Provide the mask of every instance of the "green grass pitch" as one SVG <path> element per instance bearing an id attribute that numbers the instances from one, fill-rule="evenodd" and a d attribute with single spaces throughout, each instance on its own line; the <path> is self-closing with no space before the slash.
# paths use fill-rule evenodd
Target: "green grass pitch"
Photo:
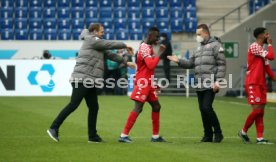
<path id="1" fill-rule="evenodd" d="M 219 144 L 211 143 L 200 143 L 198 142 L 203 134 L 203 129 L 197 103 L 197 98 L 193 97 L 187 99 L 184 97 L 160 97 L 160 101 L 162 106 L 161 115 L 161 126 L 160 133 L 169 143 L 150 143 L 152 125 L 151 124 L 151 111 L 148 104 L 145 105 L 143 113 L 139 117 L 130 135 L 135 142 L 131 144 L 125 144 L 116 142 L 123 128 L 128 115 L 133 107 L 133 102 L 126 96 L 99 96 L 99 103 L 100 107 L 98 119 L 98 133 L 105 141 L 105 143 L 91 144 L 87 143 L 87 110 L 84 100 L 76 111 L 68 117 L 60 129 L 60 142 L 56 143 L 49 138 L 46 131 L 55 117 L 60 111 L 69 101 L 69 97 L 0 97 L 0 161 L 7 162 L 37 162 L 42 161 L 73 162 L 96 161 L 103 162 L 108 161 L 112 162 L 159 161 L 167 162 L 204 161 L 208 162 L 219 161 L 251 162 L 256 161 L 275 161 L 276 157 L 276 144 L 271 145 L 243 144 L 237 136 L 237 131 L 242 127 L 247 116 L 251 109 L 246 103 L 246 99 L 238 99 L 221 97 L 217 97 L 214 106 L 221 123 L 225 138 L 223 142 Z M 265 114 L 265 137 L 271 141 L 276 143 L 276 104 L 268 104 Z M 251 140 L 255 142 L 255 127 L 254 124 L 249 133 Z"/>

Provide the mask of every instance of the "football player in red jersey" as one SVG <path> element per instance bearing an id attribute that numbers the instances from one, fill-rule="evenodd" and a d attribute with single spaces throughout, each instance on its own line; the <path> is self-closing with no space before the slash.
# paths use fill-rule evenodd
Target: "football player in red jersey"
<path id="1" fill-rule="evenodd" d="M 147 102 L 151 105 L 152 109 L 152 125 L 153 125 L 151 142 L 166 142 L 159 134 L 160 120 L 160 110 L 161 106 L 158 100 L 157 91 L 158 91 L 157 87 L 153 84 L 153 77 L 155 68 L 158 64 L 160 57 L 163 53 L 166 47 L 163 45 L 161 45 L 157 54 L 154 54 L 152 45 L 157 43 L 159 39 L 159 31 L 157 27 L 153 27 L 148 30 L 147 38 L 140 46 L 137 55 L 137 69 L 134 82 L 134 89 L 130 98 L 135 102 L 134 109 L 130 113 L 127 120 L 125 127 L 119 138 L 119 142 L 131 143 L 133 141 L 128 137 L 129 133 L 135 122 L 137 118 L 142 111 L 145 102 Z"/>
<path id="2" fill-rule="evenodd" d="M 237 134 L 240 136 L 244 143 L 250 143 L 250 138 L 246 135 L 248 130 L 255 121 L 257 135 L 257 144 L 272 144 L 267 140 L 263 138 L 264 124 L 263 125 L 264 109 L 267 101 L 266 98 L 266 94 L 267 92 L 265 76 L 267 74 L 274 81 L 276 81 L 276 78 L 269 64 L 269 60 L 274 60 L 274 52 L 272 46 L 272 40 L 269 36 L 269 34 L 265 28 L 259 27 L 254 30 L 254 36 L 257 41 L 251 44 L 248 50 L 248 58 L 246 76 L 245 85 L 245 89 L 247 94 L 248 102 L 252 107 L 252 110 L 247 119 L 242 130 Z M 265 50 L 263 47 L 264 44 L 268 44 L 268 50 Z"/>

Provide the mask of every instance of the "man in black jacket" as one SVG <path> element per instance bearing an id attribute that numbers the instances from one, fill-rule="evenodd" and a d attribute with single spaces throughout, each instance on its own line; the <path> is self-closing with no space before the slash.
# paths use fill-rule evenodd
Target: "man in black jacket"
<path id="1" fill-rule="evenodd" d="M 171 44 L 169 39 L 166 33 L 162 33 L 160 38 L 161 42 L 161 45 L 162 43 L 165 47 L 166 45 L 166 48 L 161 58 L 162 60 L 163 58 L 163 67 L 165 75 L 165 76 L 168 80 L 170 83 L 170 61 L 167 57 L 167 56 L 171 56 L 173 52 Z"/>

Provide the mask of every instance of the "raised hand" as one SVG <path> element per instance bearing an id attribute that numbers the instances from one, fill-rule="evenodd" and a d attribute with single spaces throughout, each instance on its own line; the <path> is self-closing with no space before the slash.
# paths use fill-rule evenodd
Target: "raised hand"
<path id="1" fill-rule="evenodd" d="M 131 62 L 127 62 L 127 66 L 131 68 L 131 69 L 135 69 L 136 67 L 136 63 Z"/>
<path id="2" fill-rule="evenodd" d="M 171 56 L 167 56 L 167 57 L 169 60 L 174 62 L 177 63 L 179 62 L 179 58 L 177 56 L 173 55 Z"/>
<path id="3" fill-rule="evenodd" d="M 134 49 L 130 46 L 126 45 L 126 50 L 127 50 L 129 54 L 134 55 Z"/>

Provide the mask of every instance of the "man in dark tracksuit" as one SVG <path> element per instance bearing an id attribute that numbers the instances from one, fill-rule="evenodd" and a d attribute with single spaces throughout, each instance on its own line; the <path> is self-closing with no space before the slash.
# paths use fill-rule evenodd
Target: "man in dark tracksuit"
<path id="1" fill-rule="evenodd" d="M 201 43 L 197 49 L 192 55 L 188 61 L 180 59 L 175 56 L 168 56 L 169 59 L 177 63 L 184 68 L 195 68 L 195 82 L 197 85 L 197 91 L 198 101 L 202 119 L 204 130 L 204 135 L 201 142 L 213 142 L 213 134 L 215 135 L 214 142 L 218 143 L 222 141 L 223 137 L 222 132 L 219 121 L 215 112 L 212 105 L 215 97 L 215 93 L 219 92 L 219 80 L 225 77 L 226 64 L 223 47 L 222 49 L 221 44 L 217 39 L 210 37 L 210 33 L 207 24 L 202 24 L 197 27 L 197 42 Z M 213 75 L 214 82 L 207 82 L 204 86 L 204 80 L 211 80 Z"/>
<path id="2" fill-rule="evenodd" d="M 85 99 L 88 109 L 88 142 L 101 142 L 102 140 L 97 133 L 96 127 L 98 110 L 99 108 L 98 103 L 96 83 L 100 83 L 96 79 L 102 79 L 104 72 L 104 59 L 105 57 L 111 60 L 115 61 L 119 63 L 123 63 L 133 68 L 135 67 L 135 63 L 127 62 L 122 57 L 116 54 L 111 53 L 109 50 L 114 49 L 122 49 L 126 48 L 128 52 L 133 54 L 133 49 L 125 44 L 120 42 L 114 42 L 102 39 L 104 33 L 104 29 L 102 25 L 96 23 L 94 24 L 90 24 L 89 29 L 84 29 L 80 36 L 83 41 L 83 43 L 76 60 L 76 64 L 70 80 L 73 88 L 70 102 L 59 114 L 53 122 L 47 132 L 52 139 L 57 142 L 59 141 L 59 128 L 63 122 L 80 104 L 83 98 Z"/>
<path id="3" fill-rule="evenodd" d="M 171 56 L 172 54 L 173 53 L 171 44 L 169 39 L 168 38 L 166 33 L 161 33 L 161 38 L 160 36 L 161 44 L 164 44 L 162 45 L 166 46 L 166 48 L 161 58 L 162 60 L 163 58 L 163 67 L 165 75 L 168 81 L 170 81 L 170 61 L 167 57 L 167 56 Z"/>

